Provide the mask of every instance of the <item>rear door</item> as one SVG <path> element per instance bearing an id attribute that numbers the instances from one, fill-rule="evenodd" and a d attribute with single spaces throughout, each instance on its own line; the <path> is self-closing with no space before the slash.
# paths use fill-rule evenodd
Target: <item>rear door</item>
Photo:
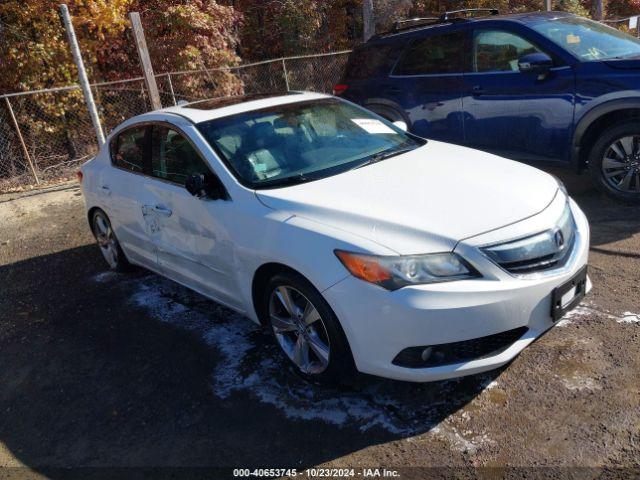
<path id="1" fill-rule="evenodd" d="M 472 58 L 472 70 L 465 75 L 464 97 L 466 142 L 469 146 L 512 158 L 527 161 L 559 161 L 568 159 L 570 140 L 573 128 L 575 77 L 573 69 L 549 52 L 539 47 L 523 33 L 501 27 L 479 27 L 474 30 L 471 44 Z M 557 64 L 543 79 L 534 73 L 521 73 L 518 67 L 518 59 L 524 55 L 535 52 L 547 53 Z"/>
<path id="2" fill-rule="evenodd" d="M 426 138 L 461 144 L 464 143 L 464 132 L 462 95 L 464 83 L 463 72 L 468 59 L 466 52 L 467 32 L 461 27 L 454 29 L 447 27 L 446 32 L 434 33 L 410 41 L 391 74 L 389 88 L 398 99 L 408 118 L 411 132 Z"/>
<path id="3" fill-rule="evenodd" d="M 151 175 L 145 187 L 145 203 L 141 206 L 148 223 L 153 226 L 151 237 L 158 250 L 158 263 L 163 274 L 183 284 L 230 306 L 240 307 L 233 271 L 233 245 L 228 236 L 226 225 L 233 220 L 233 202 L 229 200 L 215 200 L 194 197 L 184 187 L 186 179 L 193 174 L 213 175 L 206 163 L 186 134 L 170 124 L 154 124 L 151 145 Z"/>
<path id="4" fill-rule="evenodd" d="M 140 264 L 155 270 L 157 266 L 156 248 L 149 235 L 148 226 L 141 213 L 140 206 L 141 194 L 144 190 L 147 157 L 149 151 L 150 129 L 147 125 L 138 125 L 124 130 L 111 139 L 110 147 L 111 167 L 102 170 L 98 182 L 98 192 L 110 218 L 116 235 L 127 256 L 132 262 Z"/>

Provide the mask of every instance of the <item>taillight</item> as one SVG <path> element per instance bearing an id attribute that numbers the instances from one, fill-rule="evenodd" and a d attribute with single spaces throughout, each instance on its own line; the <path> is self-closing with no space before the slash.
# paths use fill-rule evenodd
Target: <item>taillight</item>
<path id="1" fill-rule="evenodd" d="M 341 95 L 342 94 L 348 89 L 348 85 L 346 84 L 338 84 L 333 87 L 333 94 L 337 96 Z"/>
<path id="2" fill-rule="evenodd" d="M 76 178 L 77 176 L 78 183 L 82 183 L 83 178 L 83 174 L 80 170 L 76 172 Z"/>

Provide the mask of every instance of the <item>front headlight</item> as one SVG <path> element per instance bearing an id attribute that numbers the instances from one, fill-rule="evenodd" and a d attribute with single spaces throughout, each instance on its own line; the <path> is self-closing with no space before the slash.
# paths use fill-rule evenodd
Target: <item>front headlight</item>
<path id="1" fill-rule="evenodd" d="M 560 178 L 554 175 L 551 175 L 554 177 L 558 184 L 559 190 L 567 197 L 569 197 L 568 192 L 564 183 Z"/>
<path id="2" fill-rule="evenodd" d="M 396 290 L 408 285 L 426 284 L 480 277 L 479 272 L 461 257 L 454 253 L 440 253 L 419 255 L 397 256 L 380 256 L 336 250 L 335 253 L 340 260 L 350 273 L 356 277 L 365 281 L 379 285 L 388 290 Z"/>

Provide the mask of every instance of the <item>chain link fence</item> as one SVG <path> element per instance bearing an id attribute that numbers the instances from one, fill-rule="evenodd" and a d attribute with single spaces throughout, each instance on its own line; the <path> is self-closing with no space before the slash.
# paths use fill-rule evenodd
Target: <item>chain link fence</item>
<path id="1" fill-rule="evenodd" d="M 71 178 L 80 164 L 96 154 L 98 147 L 96 136 L 80 87 L 73 86 L 0 96 L 0 193 L 30 188 Z M 289 90 L 305 90 L 329 92 L 339 80 L 347 60 L 349 51 L 285 58 L 225 68 L 163 73 L 155 76 L 163 107 L 203 99 L 255 93 L 285 92 Z M 144 80 L 140 77 L 128 80 L 93 84 L 92 90 L 103 129 L 106 135 L 123 121 L 151 109 Z"/>

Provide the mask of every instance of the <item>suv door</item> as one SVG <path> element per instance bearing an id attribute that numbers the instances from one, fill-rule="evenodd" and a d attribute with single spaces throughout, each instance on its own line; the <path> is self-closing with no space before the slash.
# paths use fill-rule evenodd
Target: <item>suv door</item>
<path id="1" fill-rule="evenodd" d="M 158 251 L 158 263 L 163 274 L 191 288 L 230 306 L 239 307 L 238 292 L 232 272 L 233 249 L 224 223 L 233 219 L 233 202 L 194 197 L 185 188 L 186 179 L 193 174 L 214 175 L 188 137 L 174 126 L 155 124 L 153 128 L 151 144 L 151 176 L 148 181 L 145 196 L 148 200 L 142 207 L 148 223 L 155 226 L 152 237 Z"/>
<path id="2" fill-rule="evenodd" d="M 421 37 L 409 42 L 390 77 L 390 89 L 402 106 L 409 121 L 410 131 L 422 137 L 460 144 L 464 143 L 463 104 L 462 100 L 463 84 L 463 73 L 468 57 L 465 53 L 465 46 L 467 34 L 462 28 L 452 32 L 449 28 L 446 33 L 432 33 L 425 37 Z"/>
<path id="3" fill-rule="evenodd" d="M 104 198 L 103 204 L 110 218 L 117 238 L 129 260 L 155 270 L 157 266 L 156 249 L 149 235 L 148 229 L 140 210 L 140 192 L 144 190 L 144 184 L 146 180 L 147 163 L 150 135 L 150 129 L 145 125 L 138 125 L 124 130 L 112 138 L 109 145 L 111 162 L 111 168 L 102 169 L 99 177 L 98 192 L 100 196 Z"/>
<path id="4" fill-rule="evenodd" d="M 520 160 L 541 160 L 564 161 L 569 157 L 571 135 L 573 128 L 575 77 L 573 69 L 555 58 L 555 65 L 544 77 L 534 73 L 519 72 L 518 59 L 524 55 L 542 51 L 539 47 L 519 33 L 501 28 L 479 28 L 473 31 L 471 46 L 472 54 L 472 71 L 465 74 L 465 93 L 464 97 L 466 142 L 469 146 Z"/>

